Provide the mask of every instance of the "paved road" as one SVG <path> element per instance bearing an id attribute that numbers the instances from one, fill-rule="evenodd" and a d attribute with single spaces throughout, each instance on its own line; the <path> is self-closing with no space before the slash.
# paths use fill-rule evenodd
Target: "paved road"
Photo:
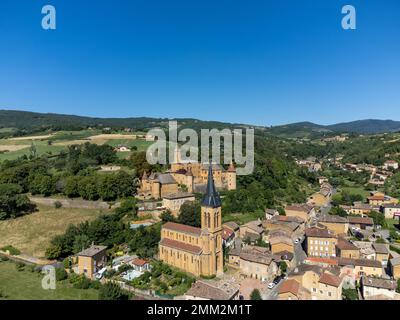
<path id="1" fill-rule="evenodd" d="M 300 242 L 297 244 L 295 244 L 294 253 L 294 257 L 297 265 L 301 264 L 306 258 L 307 257 L 305 252 L 304 252 L 303 248 L 301 244 L 304 240 L 304 237 L 302 237 L 301 242 Z"/>
<path id="2" fill-rule="evenodd" d="M 273 289 L 267 289 L 268 291 L 265 297 L 264 296 L 264 300 L 277 300 L 279 292 L 279 290 L 284 281 L 285 280 L 281 280 Z"/>

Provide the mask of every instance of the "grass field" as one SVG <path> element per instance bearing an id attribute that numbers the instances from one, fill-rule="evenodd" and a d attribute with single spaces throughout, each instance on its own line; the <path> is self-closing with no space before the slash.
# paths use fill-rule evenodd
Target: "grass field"
<path id="1" fill-rule="evenodd" d="M 51 239 L 56 235 L 62 234 L 66 229 L 69 224 L 77 224 L 81 222 L 93 220 L 103 213 L 99 210 L 62 208 L 58 209 L 52 207 L 38 206 L 39 211 L 13 220 L 0 221 L 0 247 L 11 245 L 18 249 L 25 254 L 40 258 L 44 257 L 45 251 Z"/>
<path id="2" fill-rule="evenodd" d="M 257 220 L 257 218 L 261 218 L 255 213 L 239 213 L 237 214 L 224 214 L 222 218 L 222 222 L 224 223 L 229 221 L 233 221 L 241 225 L 254 220 Z"/>
<path id="3" fill-rule="evenodd" d="M 8 262 L 0 262 L 0 300 L 4 299 L 11 300 L 98 300 L 98 291 L 93 289 L 84 290 L 71 287 L 71 285 L 65 282 L 57 282 L 57 286 L 55 290 L 44 290 L 41 285 L 43 275 L 37 272 L 32 272 L 28 270 L 21 271 L 17 271 L 15 263 L 7 261 Z"/>

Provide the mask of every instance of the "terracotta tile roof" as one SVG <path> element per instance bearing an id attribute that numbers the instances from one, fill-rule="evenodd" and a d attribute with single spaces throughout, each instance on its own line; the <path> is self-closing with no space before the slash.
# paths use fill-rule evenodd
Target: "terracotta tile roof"
<path id="1" fill-rule="evenodd" d="M 315 257 L 307 257 L 306 260 L 311 262 L 325 264 L 334 265 L 338 265 L 338 258 L 333 257 L 329 258 Z"/>
<path id="2" fill-rule="evenodd" d="M 143 266 L 148 263 L 150 262 L 148 261 L 143 259 L 137 258 L 133 260 L 132 263 L 133 264 L 139 266 Z"/>
<path id="3" fill-rule="evenodd" d="M 103 251 L 105 251 L 107 248 L 107 246 L 93 245 L 92 246 L 78 253 L 77 256 L 83 256 L 92 257 Z"/>
<path id="4" fill-rule="evenodd" d="M 305 230 L 305 233 L 307 237 L 311 237 L 326 238 L 335 238 L 335 235 L 332 233 L 327 229 L 321 229 L 313 227 L 314 228 L 309 228 Z"/>
<path id="5" fill-rule="evenodd" d="M 250 247 L 248 247 L 242 250 L 240 254 L 240 259 L 247 260 L 245 261 L 253 262 L 266 265 L 270 265 L 273 260 L 273 256 L 272 256 L 267 248 L 263 248 L 254 246 Z"/>
<path id="6" fill-rule="evenodd" d="M 373 243 L 372 246 L 376 253 L 381 254 L 388 254 L 390 253 L 387 246 L 385 244 L 381 243 Z"/>
<path id="7" fill-rule="evenodd" d="M 239 225 L 236 223 L 232 221 L 228 221 L 230 222 L 226 222 L 223 224 L 223 228 L 224 227 L 231 229 L 233 231 L 235 231 L 239 229 Z"/>
<path id="8" fill-rule="evenodd" d="M 333 223 L 347 223 L 347 219 L 343 217 L 335 215 L 325 214 L 327 215 L 324 215 L 320 218 L 319 219 L 320 222 Z"/>
<path id="9" fill-rule="evenodd" d="M 353 217 L 349 216 L 348 219 L 349 223 L 352 224 L 358 224 L 373 225 L 374 223 L 372 218 L 366 217 Z"/>
<path id="10" fill-rule="evenodd" d="M 269 241 L 271 245 L 275 245 L 281 243 L 288 244 L 286 245 L 293 246 L 293 242 L 291 238 L 286 236 L 277 235 L 269 238 Z"/>
<path id="11" fill-rule="evenodd" d="M 274 216 L 271 220 L 275 221 L 284 222 L 293 222 L 301 224 L 305 222 L 305 220 L 299 217 L 293 216 L 286 216 L 276 215 L 278 216 Z"/>
<path id="12" fill-rule="evenodd" d="M 370 277 L 365 277 L 365 275 L 362 279 L 362 284 L 365 286 L 371 287 L 384 289 L 391 290 L 395 290 L 397 287 L 397 282 L 394 280 L 380 278 Z"/>
<path id="13" fill-rule="evenodd" d="M 186 251 L 195 254 L 199 254 L 202 252 L 202 248 L 201 248 L 197 246 L 191 245 L 181 242 L 165 238 L 164 238 L 160 241 L 160 245 L 172 248 L 174 249 Z"/>
<path id="14" fill-rule="evenodd" d="M 205 299 L 212 300 L 231 300 L 238 294 L 239 290 L 239 286 L 228 283 L 221 281 L 219 282 L 215 281 L 211 281 L 199 280 L 193 283 L 191 288 L 187 291 L 186 295 Z"/>
<path id="15" fill-rule="evenodd" d="M 313 207 L 306 204 L 293 204 L 285 207 L 285 210 L 289 210 L 296 211 L 304 212 L 308 214 L 313 208 Z"/>
<path id="16" fill-rule="evenodd" d="M 319 282 L 325 284 L 336 287 L 336 288 L 340 286 L 341 282 L 341 280 L 339 277 L 329 274 L 325 272 L 325 273 L 322 274 L 319 280 Z"/>
<path id="17" fill-rule="evenodd" d="M 350 242 L 342 238 L 339 238 L 337 243 L 336 246 L 338 248 L 341 250 L 359 250 L 359 248 Z"/>
<path id="18" fill-rule="evenodd" d="M 371 200 L 385 200 L 385 196 L 375 195 L 369 197 L 366 199 Z"/>
<path id="19" fill-rule="evenodd" d="M 300 285 L 296 280 L 292 279 L 288 279 L 284 281 L 279 290 L 279 294 L 290 293 L 291 293 L 297 296 L 300 288 Z"/>
<path id="20" fill-rule="evenodd" d="M 382 265 L 380 261 L 373 260 L 367 259 L 359 259 L 343 258 L 339 258 L 339 265 L 342 266 L 348 265 L 359 266 L 371 267 L 378 268 L 382 268 Z"/>
<path id="21" fill-rule="evenodd" d="M 201 228 L 198 228 L 182 224 L 180 224 L 172 222 L 167 222 L 161 227 L 164 229 L 166 229 L 184 233 L 193 234 L 199 236 L 200 236 L 201 232 Z"/>

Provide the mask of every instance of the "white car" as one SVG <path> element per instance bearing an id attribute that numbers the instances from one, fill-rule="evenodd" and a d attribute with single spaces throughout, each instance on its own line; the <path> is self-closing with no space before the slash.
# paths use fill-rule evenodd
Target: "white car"
<path id="1" fill-rule="evenodd" d="M 273 282 L 268 284 L 268 289 L 271 289 L 275 287 L 275 285 Z"/>

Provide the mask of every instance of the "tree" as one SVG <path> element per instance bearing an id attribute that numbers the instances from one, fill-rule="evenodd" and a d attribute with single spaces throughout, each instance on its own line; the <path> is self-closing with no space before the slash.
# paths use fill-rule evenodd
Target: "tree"
<path id="1" fill-rule="evenodd" d="M 329 214 L 334 215 L 340 216 L 342 217 L 346 217 L 348 216 L 347 212 L 343 209 L 339 207 L 332 207 L 330 211 L 329 210 Z"/>
<path id="2" fill-rule="evenodd" d="M 178 222 L 182 224 L 189 225 L 195 227 L 200 227 L 201 223 L 201 207 L 199 202 L 195 201 L 191 202 L 188 201 L 184 203 L 183 204 L 180 209 L 180 213 L 178 218 Z"/>
<path id="3" fill-rule="evenodd" d="M 66 279 L 68 278 L 68 274 L 65 270 L 64 268 L 56 268 L 56 279 L 57 281 L 61 281 Z"/>
<path id="4" fill-rule="evenodd" d="M 250 298 L 252 300 L 262 300 L 261 294 L 259 290 L 258 289 L 254 289 L 251 293 Z"/>
<path id="5" fill-rule="evenodd" d="M 285 274 L 287 271 L 287 265 L 285 261 L 280 261 L 279 266 L 282 274 Z"/>
<path id="6" fill-rule="evenodd" d="M 149 163 L 146 158 L 146 152 L 136 152 L 131 155 L 130 160 L 132 161 L 132 165 L 135 171 L 135 173 L 136 177 L 140 178 L 142 177 L 144 172 L 150 173 L 157 170 L 159 168 L 158 167 Z"/>
<path id="7" fill-rule="evenodd" d="M 11 218 L 13 219 L 26 214 L 33 212 L 35 208 L 35 205 L 31 203 L 28 197 L 24 194 L 20 194 L 23 190 L 19 185 L 15 184 L 0 184 L 0 220 L 5 220 Z"/>
<path id="8" fill-rule="evenodd" d="M 379 225 L 383 227 L 384 229 L 387 225 L 385 219 L 384 214 L 381 213 L 376 211 L 371 211 L 368 215 L 369 217 L 373 219 L 375 225 Z"/>
<path id="9" fill-rule="evenodd" d="M 126 291 L 122 290 L 118 284 L 112 282 L 108 282 L 100 288 L 99 293 L 99 300 L 127 300 L 129 299 L 129 295 Z"/>
<path id="10" fill-rule="evenodd" d="M 344 289 L 342 290 L 343 300 L 358 300 L 358 291 L 355 289 Z"/>
<path id="11" fill-rule="evenodd" d="M 397 285 L 396 292 L 399 293 L 400 293 L 400 279 L 397 280 Z"/>
<path id="12" fill-rule="evenodd" d="M 161 213 L 160 217 L 163 223 L 168 222 L 175 222 L 176 220 L 174 216 L 172 214 L 170 210 L 166 210 Z"/>
<path id="13" fill-rule="evenodd" d="M 75 254 L 89 247 L 91 242 L 90 241 L 89 237 L 85 234 L 80 234 L 76 236 L 75 237 L 73 244 L 73 250 Z"/>

